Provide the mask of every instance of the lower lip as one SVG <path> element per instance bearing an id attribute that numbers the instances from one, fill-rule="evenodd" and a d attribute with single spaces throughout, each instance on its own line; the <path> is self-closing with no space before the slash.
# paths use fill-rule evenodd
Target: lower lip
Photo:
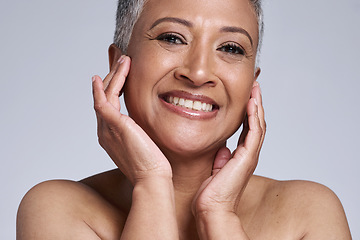
<path id="1" fill-rule="evenodd" d="M 167 102 L 163 99 L 159 98 L 160 100 L 166 108 L 175 113 L 183 117 L 190 118 L 188 119 L 204 120 L 213 118 L 217 115 L 218 111 L 218 109 L 212 110 L 214 111 L 208 112 L 198 111 L 190 109 L 183 107 L 177 106 Z"/>

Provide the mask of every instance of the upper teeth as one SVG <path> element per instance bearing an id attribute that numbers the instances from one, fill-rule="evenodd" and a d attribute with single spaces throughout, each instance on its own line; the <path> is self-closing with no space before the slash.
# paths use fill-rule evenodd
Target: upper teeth
<path id="1" fill-rule="evenodd" d="M 194 101 L 187 99 L 176 97 L 171 96 L 169 97 L 168 98 L 168 102 L 172 104 L 194 110 L 200 111 L 204 111 L 208 112 L 212 111 L 214 105 L 198 101 Z"/>

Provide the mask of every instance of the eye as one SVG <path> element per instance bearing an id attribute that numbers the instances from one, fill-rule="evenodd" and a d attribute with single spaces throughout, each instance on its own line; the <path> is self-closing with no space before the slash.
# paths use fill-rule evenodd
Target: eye
<path id="1" fill-rule="evenodd" d="M 166 42 L 170 44 L 186 44 L 184 40 L 179 36 L 175 34 L 171 33 L 164 33 L 155 38 L 158 40 Z"/>
<path id="2" fill-rule="evenodd" d="M 220 46 L 217 50 L 232 54 L 246 55 L 245 54 L 245 52 L 241 47 L 234 43 L 227 43 L 227 44 Z"/>

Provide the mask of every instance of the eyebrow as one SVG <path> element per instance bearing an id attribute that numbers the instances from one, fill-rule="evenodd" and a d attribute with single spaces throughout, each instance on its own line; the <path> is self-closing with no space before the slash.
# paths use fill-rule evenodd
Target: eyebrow
<path id="1" fill-rule="evenodd" d="M 253 46 L 253 41 L 249 33 L 244 29 L 239 27 L 227 26 L 226 27 L 222 27 L 220 30 L 220 32 L 224 32 L 239 33 L 243 34 L 248 37 L 249 41 L 250 39 L 251 46 Z"/>
<path id="2" fill-rule="evenodd" d="M 159 24 L 163 22 L 171 22 L 178 23 L 184 25 L 188 27 L 193 27 L 193 24 L 190 22 L 186 20 L 178 18 L 172 17 L 163 17 L 165 18 L 161 18 L 155 21 L 150 28 L 150 30 Z"/>

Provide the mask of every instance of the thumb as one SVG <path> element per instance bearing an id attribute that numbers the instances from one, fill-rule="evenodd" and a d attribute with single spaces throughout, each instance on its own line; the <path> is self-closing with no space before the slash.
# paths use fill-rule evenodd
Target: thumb
<path id="1" fill-rule="evenodd" d="M 230 159 L 231 158 L 231 154 L 230 150 L 226 147 L 223 147 L 219 149 L 215 157 L 215 158 L 213 166 L 212 175 L 216 175 L 225 165 Z"/>

